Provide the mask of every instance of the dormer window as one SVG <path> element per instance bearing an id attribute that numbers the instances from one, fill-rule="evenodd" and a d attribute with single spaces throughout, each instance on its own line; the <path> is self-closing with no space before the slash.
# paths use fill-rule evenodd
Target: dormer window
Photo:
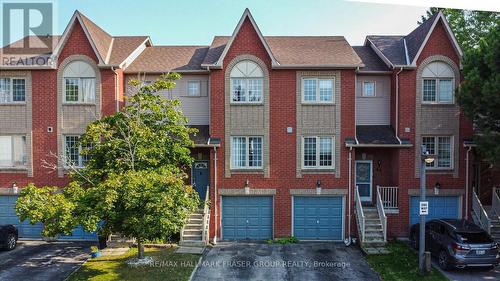
<path id="1" fill-rule="evenodd" d="M 422 73 L 422 99 L 423 103 L 448 104 L 454 103 L 455 80 L 455 76 L 453 71 L 449 65 L 441 61 L 431 63 L 425 67 Z"/>
<path id="2" fill-rule="evenodd" d="M 63 75 L 63 87 L 64 103 L 95 103 L 96 90 L 95 79 L 96 75 L 94 70 L 88 63 L 81 61 L 74 61 L 69 64 L 64 70 Z"/>
<path id="3" fill-rule="evenodd" d="M 236 64 L 232 69 L 230 73 L 231 83 L 231 103 L 262 103 L 263 97 L 263 72 L 260 66 L 254 62 L 249 60 L 245 60 Z"/>

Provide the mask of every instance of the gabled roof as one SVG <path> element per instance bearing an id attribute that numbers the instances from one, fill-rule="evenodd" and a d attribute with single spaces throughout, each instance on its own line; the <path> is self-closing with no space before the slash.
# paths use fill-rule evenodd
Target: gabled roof
<path id="1" fill-rule="evenodd" d="M 365 67 L 360 68 L 360 71 L 371 72 L 389 71 L 390 69 L 388 67 L 375 52 L 370 46 L 353 46 L 354 50 L 364 63 Z"/>
<path id="2" fill-rule="evenodd" d="M 112 47 L 113 37 L 89 19 L 84 15 L 78 11 L 74 12 L 76 13 L 84 29 L 88 33 L 90 40 L 94 45 L 100 58 L 102 58 L 103 63 L 107 63 L 110 52 Z"/>
<path id="3" fill-rule="evenodd" d="M 114 36 L 113 39 L 113 43 L 108 62 L 107 63 L 111 65 L 119 65 L 125 61 L 140 45 L 145 44 L 149 44 L 148 41 L 150 40 L 148 36 Z"/>
<path id="4" fill-rule="evenodd" d="M 460 57 L 463 55 L 462 51 L 453 33 L 450 28 L 442 10 L 432 16 L 417 27 L 417 28 L 407 35 L 388 36 L 380 35 L 371 35 L 366 37 L 365 46 L 372 46 L 377 54 L 387 65 L 392 67 L 397 66 L 416 66 L 416 62 L 421 52 L 425 46 L 436 25 L 440 21 L 442 22 L 453 45 Z"/>
<path id="5" fill-rule="evenodd" d="M 141 72 L 154 73 L 166 73 L 171 71 L 180 72 L 202 72 L 206 71 L 206 68 L 202 68 L 201 65 L 209 49 L 209 46 L 152 46 L 147 48 L 125 69 L 125 73 L 137 73 Z"/>
<path id="6" fill-rule="evenodd" d="M 222 67 L 223 61 L 233 42 L 236 36 L 239 32 L 242 26 L 246 19 L 250 21 L 255 31 L 259 37 L 272 62 L 273 65 L 277 64 L 273 54 L 270 49 L 267 43 L 259 29 L 248 8 L 246 8 L 232 35 L 229 39 L 221 53 L 216 62 L 212 64 L 207 64 L 206 66 Z"/>

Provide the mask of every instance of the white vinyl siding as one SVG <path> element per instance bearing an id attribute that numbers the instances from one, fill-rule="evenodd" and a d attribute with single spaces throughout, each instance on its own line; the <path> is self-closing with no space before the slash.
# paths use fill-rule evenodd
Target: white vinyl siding
<path id="1" fill-rule="evenodd" d="M 25 102 L 26 98 L 26 82 L 24 78 L 0 78 L 0 103 L 8 103 Z"/>
<path id="2" fill-rule="evenodd" d="M 26 137 L 17 135 L 9 136 L 0 136 L 0 168 L 4 167 L 22 167 L 26 166 L 27 162 L 26 149 Z"/>
<path id="3" fill-rule="evenodd" d="M 422 143 L 426 148 L 430 155 L 435 155 L 435 160 L 431 163 L 426 165 L 428 169 L 453 169 L 453 138 L 449 136 L 423 136 L 422 139 Z"/>
<path id="4" fill-rule="evenodd" d="M 390 104 L 391 98 L 390 91 L 391 83 L 390 76 L 374 75 L 357 75 L 356 94 L 356 125 L 390 125 Z M 368 96 L 364 92 L 368 91 Z M 373 89 L 373 95 L 370 95 Z"/>
<path id="5" fill-rule="evenodd" d="M 313 77 L 309 77 L 305 78 L 302 78 L 302 103 L 334 103 L 335 87 L 335 83 L 334 78 L 325 79 Z"/>
<path id="6" fill-rule="evenodd" d="M 232 137 L 231 142 L 231 167 L 234 169 L 262 169 L 263 149 L 262 137 L 253 137 L 239 136 L 237 137 Z"/>
<path id="7" fill-rule="evenodd" d="M 302 167 L 305 169 L 334 169 L 335 158 L 334 157 L 334 137 L 324 136 L 307 136 L 303 138 L 302 153 Z"/>
<path id="8" fill-rule="evenodd" d="M 187 88 L 188 96 L 191 97 L 200 97 L 201 95 L 201 85 L 200 81 L 188 81 L 187 86 L 188 90 Z"/>

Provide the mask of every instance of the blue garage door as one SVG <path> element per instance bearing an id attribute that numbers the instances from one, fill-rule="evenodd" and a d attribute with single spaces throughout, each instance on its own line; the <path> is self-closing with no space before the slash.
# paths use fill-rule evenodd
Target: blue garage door
<path id="1" fill-rule="evenodd" d="M 426 216 L 426 220 L 437 219 L 455 219 L 459 218 L 459 196 L 427 196 L 426 199 L 429 203 L 429 215 Z M 410 225 L 412 225 L 420 222 L 419 207 L 420 197 L 416 196 L 412 196 L 410 200 Z"/>
<path id="2" fill-rule="evenodd" d="M 295 196 L 293 199 L 293 233 L 296 238 L 303 240 L 342 240 L 343 218 L 343 202 L 342 197 L 309 197 Z"/>
<path id="3" fill-rule="evenodd" d="M 255 240 L 272 239 L 273 214 L 273 199 L 269 196 L 239 196 L 235 197 L 229 196 L 224 196 L 222 199 L 222 239 L 227 240 L 239 240 L 246 239 Z"/>
<path id="4" fill-rule="evenodd" d="M 20 238 L 37 239 L 42 238 L 41 232 L 43 227 L 41 223 L 31 225 L 28 220 L 21 222 L 17 216 L 15 211 L 15 207 L 17 196 L 0 196 L 0 224 L 12 224 L 17 226 Z"/>
<path id="5" fill-rule="evenodd" d="M 94 241 L 98 240 L 98 237 L 96 232 L 88 232 L 84 231 L 82 227 L 80 226 L 79 226 L 73 230 L 71 235 L 61 235 L 57 238 L 60 240 L 85 240 L 90 241 L 88 240 Z"/>

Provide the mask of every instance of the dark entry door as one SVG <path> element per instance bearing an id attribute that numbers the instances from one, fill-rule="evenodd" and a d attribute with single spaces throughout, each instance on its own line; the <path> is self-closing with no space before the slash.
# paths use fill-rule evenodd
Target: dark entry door
<path id="1" fill-rule="evenodd" d="M 204 200 L 206 191 L 209 184 L 209 162 L 207 161 L 196 161 L 193 163 L 192 174 L 192 182 L 193 186 L 198 193 L 201 199 Z"/>

